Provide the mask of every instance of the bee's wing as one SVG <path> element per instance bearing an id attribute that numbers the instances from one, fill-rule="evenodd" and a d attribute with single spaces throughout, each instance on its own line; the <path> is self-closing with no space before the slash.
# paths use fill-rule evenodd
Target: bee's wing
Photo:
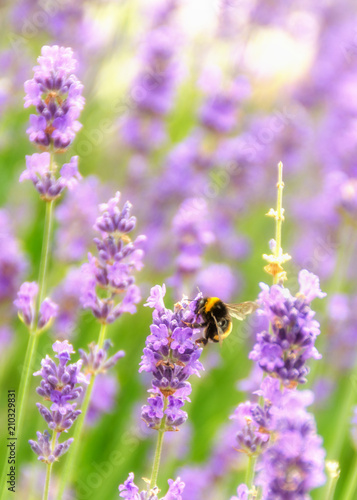
<path id="1" fill-rule="evenodd" d="M 252 301 L 246 301 L 246 302 L 235 304 L 226 304 L 227 307 L 230 315 L 234 318 L 240 320 L 244 320 L 247 315 L 251 314 L 259 307 L 257 303 Z"/>

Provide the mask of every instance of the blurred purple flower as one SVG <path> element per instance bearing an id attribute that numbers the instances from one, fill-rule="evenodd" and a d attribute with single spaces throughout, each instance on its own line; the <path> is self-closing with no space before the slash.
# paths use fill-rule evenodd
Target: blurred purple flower
<path id="1" fill-rule="evenodd" d="M 237 496 L 233 496 L 230 500 L 249 500 L 249 490 L 246 484 L 242 484 L 238 486 L 237 491 Z"/>
<path id="2" fill-rule="evenodd" d="M 54 330 L 56 334 L 56 338 L 68 338 L 73 335 L 81 307 L 80 299 L 81 293 L 81 289 L 85 286 L 83 274 L 81 268 L 70 268 L 67 274 L 62 281 L 53 292 L 54 298 L 59 308 L 54 325 Z"/>
<path id="3" fill-rule="evenodd" d="M 90 426 L 96 425 L 103 414 L 112 412 L 114 408 L 119 387 L 117 376 L 105 374 L 101 374 L 95 378 L 93 390 L 89 408 L 86 417 L 86 423 Z"/>
<path id="4" fill-rule="evenodd" d="M 179 3 L 171 0 L 149 13 L 151 20 L 151 27 L 147 32 L 143 41 L 140 53 L 140 68 L 131 85 L 130 94 L 127 99 L 131 101 L 130 111 L 121 119 L 121 127 L 122 137 L 128 146 L 142 154 L 147 154 L 162 144 L 166 136 L 162 119 L 172 108 L 177 83 L 180 76 L 180 68 L 175 60 L 180 43 L 180 39 L 174 21 L 175 12 Z"/>
<path id="5" fill-rule="evenodd" d="M 276 385 L 275 396 L 272 402 L 275 407 L 271 409 L 273 416 L 271 429 L 273 430 L 275 438 L 261 457 L 258 480 L 258 484 L 262 486 L 264 499 L 272 497 L 291 499 L 299 497 L 306 498 L 312 489 L 322 486 L 326 479 L 324 474 L 325 464 L 325 452 L 322 447 L 322 438 L 316 434 L 316 426 L 313 415 L 306 412 L 306 406 L 313 402 L 313 397 L 309 391 L 300 391 L 284 389 L 282 394 Z"/>
<path id="6" fill-rule="evenodd" d="M 78 181 L 82 179 L 81 175 L 78 171 L 78 156 L 75 156 L 71 158 L 70 163 L 66 164 L 63 165 L 61 169 L 60 173 L 62 177 L 66 183 L 66 185 L 71 191 L 78 183 Z"/>
<path id="7" fill-rule="evenodd" d="M 17 309 L 21 315 L 23 321 L 27 326 L 31 325 L 34 318 L 35 306 L 35 300 L 37 296 L 38 292 L 38 286 L 36 282 L 24 282 L 21 286 L 19 291 L 17 294 L 17 299 L 14 300 L 14 304 Z"/>
<path id="8" fill-rule="evenodd" d="M 19 248 L 19 244 L 13 233 L 13 225 L 12 218 L 8 212 L 4 210 L 0 210 L 0 302 L 9 300 L 13 301 L 14 299 L 24 273 L 28 265 L 25 256 Z"/>
<path id="9" fill-rule="evenodd" d="M 36 282 L 24 282 L 21 286 L 16 299 L 14 300 L 14 304 L 17 309 L 20 318 L 27 326 L 31 328 L 35 326 L 38 330 L 42 330 L 49 326 L 52 319 L 55 318 L 58 312 L 58 306 L 49 298 L 45 298 L 40 307 L 39 316 L 37 325 L 32 325 L 35 318 L 35 312 L 36 300 L 39 290 L 38 286 Z"/>
<path id="10" fill-rule="evenodd" d="M 135 116 L 128 116 L 123 119 L 121 123 L 121 136 L 125 143 L 138 153 L 145 154 L 149 153 L 151 149 L 159 147 L 164 141 L 166 137 L 163 122 L 158 118 L 153 118 L 147 123 L 142 118 Z"/>
<path id="11" fill-rule="evenodd" d="M 49 298 L 45 298 L 41 305 L 40 306 L 38 324 L 38 329 L 40 330 L 46 327 L 50 322 L 53 319 L 57 316 L 59 308 L 57 304 L 56 304 Z"/>
<path id="12" fill-rule="evenodd" d="M 186 199 L 181 205 L 172 222 L 172 232 L 176 241 L 176 245 L 178 253 L 176 260 L 176 273 L 171 279 L 170 284 L 174 285 L 178 292 L 182 292 L 183 286 L 183 282 L 189 278 L 195 277 L 202 265 L 202 257 L 206 249 L 214 242 L 215 238 L 211 226 L 207 203 L 203 198 L 194 198 L 192 199 Z"/>
<path id="13" fill-rule="evenodd" d="M 14 340 L 14 334 L 12 330 L 9 326 L 5 325 L 1 325 L 0 328 L 0 358 L 5 358 L 11 345 L 13 344 Z"/>
<path id="14" fill-rule="evenodd" d="M 112 345 L 110 340 L 106 339 L 104 343 L 103 348 L 99 348 L 93 341 L 89 346 L 89 351 L 87 352 L 82 349 L 79 349 L 79 353 L 83 364 L 82 370 L 86 375 L 91 374 L 97 375 L 102 373 L 103 375 L 109 369 L 115 365 L 120 358 L 124 357 L 125 353 L 121 350 L 117 352 L 112 356 L 108 359 L 108 351 Z"/>
<path id="15" fill-rule="evenodd" d="M 232 299 L 239 294 L 241 287 L 240 280 L 228 265 L 224 264 L 212 264 L 204 267 L 198 274 L 196 280 L 198 289 L 202 292 L 203 296 L 217 296 L 226 302 L 232 302 Z"/>
<path id="16" fill-rule="evenodd" d="M 134 480 L 134 474 L 130 472 L 128 478 L 123 484 L 119 485 L 119 497 L 129 500 L 159 500 L 158 496 L 159 490 L 151 491 L 144 490 L 139 493 L 139 488 L 135 485 Z M 160 498 L 160 500 L 182 500 L 182 493 L 184 489 L 185 485 L 178 476 L 177 480 L 168 479 L 169 488 L 165 496 Z"/>
<path id="17" fill-rule="evenodd" d="M 228 90 L 217 89 L 215 92 L 210 89 L 211 93 L 206 99 L 200 110 L 199 117 L 201 124 L 214 132 L 218 134 L 226 134 L 232 132 L 237 124 L 238 107 L 242 100 L 248 97 L 250 93 L 249 83 L 245 79 L 241 78 L 236 80 Z"/>
<path id="18" fill-rule="evenodd" d="M 238 451 L 243 452 L 251 456 L 257 456 L 261 454 L 268 444 L 269 438 L 269 434 L 266 430 L 270 425 L 270 405 L 266 405 L 262 408 L 260 405 L 251 403 L 248 400 L 247 402 L 239 404 L 234 413 L 230 418 L 236 421 L 238 431 L 236 435 L 237 449 Z"/>
<path id="19" fill-rule="evenodd" d="M 357 296 L 354 294 L 335 294 L 330 297 L 327 309 L 329 321 L 327 325 L 329 338 L 329 341 L 325 349 L 326 351 L 325 355 L 327 363 L 333 363 L 335 367 L 341 372 L 351 369 L 355 363 L 355 352 L 357 344 L 356 326 L 357 324 Z"/>
<path id="20" fill-rule="evenodd" d="M 261 25 L 277 25 L 281 25 L 285 24 L 288 17 L 289 12 L 291 8 L 295 4 L 290 0 L 276 0 L 273 4 L 268 0 L 259 0 L 252 5 L 250 15 L 251 22 Z M 232 0 L 233 2 L 237 0 Z"/>
<path id="21" fill-rule="evenodd" d="M 69 261 L 81 261 L 92 243 L 94 235 L 94 231 L 93 226 L 97 216 L 100 197 L 105 195 L 98 179 L 94 176 L 89 176 L 79 183 L 73 191 L 68 192 L 62 203 L 56 209 L 55 215 L 59 223 L 59 227 L 56 236 L 56 243 L 55 250 L 56 256 L 62 260 Z"/>

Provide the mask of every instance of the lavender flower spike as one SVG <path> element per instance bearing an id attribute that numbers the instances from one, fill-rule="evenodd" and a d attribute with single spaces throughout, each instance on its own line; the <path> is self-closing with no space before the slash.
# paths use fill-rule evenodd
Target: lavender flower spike
<path id="1" fill-rule="evenodd" d="M 193 374 L 199 375 L 204 366 L 198 361 L 202 351 L 193 340 L 193 329 L 186 324 L 193 322 L 196 301 L 202 296 L 200 295 L 192 302 L 183 301 L 177 304 L 174 311 L 165 308 L 163 300 L 165 293 L 165 286 L 161 287 L 157 285 L 152 289 L 146 305 L 153 308 L 153 323 L 150 328 L 150 333 L 147 338 L 141 362 L 139 371 L 151 372 L 153 376 L 151 394 L 148 400 L 148 404 L 142 407 L 142 418 L 150 428 L 158 430 L 165 415 L 165 430 L 175 430 L 187 420 L 187 413 L 181 409 L 191 391 L 191 385 L 187 380 Z"/>
<path id="2" fill-rule="evenodd" d="M 94 239 L 98 252 L 98 258 L 89 253 L 88 258 L 89 262 L 83 265 L 82 269 L 86 279 L 82 290 L 80 299 L 83 307 L 91 309 L 94 316 L 102 323 L 112 323 L 125 312 L 132 314 L 136 312 L 136 304 L 141 300 L 139 288 L 135 284 L 134 272 L 141 269 L 143 265 L 142 261 L 144 253 L 142 247 L 147 237 L 143 236 L 137 237 L 135 241 L 131 241 L 130 235 L 136 224 L 136 218 L 131 215 L 131 204 L 127 201 L 120 210 L 119 206 L 120 194 L 118 191 L 114 198 L 110 199 L 107 204 L 100 205 L 101 215 L 96 219 L 95 229 L 99 231 L 102 237 Z M 103 299 L 103 289 L 107 292 Z M 102 293 L 97 293 L 98 289 Z"/>
<path id="3" fill-rule="evenodd" d="M 320 359 L 321 357 L 314 345 L 317 337 L 320 333 L 320 325 L 314 318 L 315 313 L 310 307 L 310 302 L 316 297 L 321 298 L 325 296 L 320 290 L 318 277 L 303 269 L 299 274 L 300 291 L 294 298 L 288 289 L 278 285 L 269 286 L 265 284 L 261 284 L 262 291 L 258 297 L 263 310 L 263 314 L 267 321 L 266 328 L 257 335 L 257 342 L 254 346 L 249 356 L 266 372 L 279 378 L 284 385 L 294 387 L 299 383 L 304 383 L 309 370 L 305 362 L 310 358 Z M 268 324 L 270 324 L 272 332 L 270 334 Z"/>
<path id="4" fill-rule="evenodd" d="M 67 365 L 71 358 L 73 351 L 73 346 L 66 341 L 61 342 L 57 341 L 53 344 L 53 351 L 57 353 L 55 356 L 59 361 L 58 366 L 48 355 L 41 362 L 41 369 L 33 374 L 36 376 L 41 376 L 42 378 L 40 385 L 36 390 L 38 394 L 48 401 L 52 401 L 51 411 L 58 412 L 63 416 L 66 416 L 67 412 L 73 412 L 73 405 L 68 402 L 78 399 L 83 390 L 83 385 L 88 383 L 86 377 L 81 373 L 82 363 L 82 359 L 75 363 Z M 59 415 L 55 415 L 55 420 Z"/>
<path id="5" fill-rule="evenodd" d="M 73 73 L 76 66 L 76 61 L 73 57 L 72 49 L 55 45 L 42 47 L 41 55 L 38 59 L 39 65 L 34 67 L 34 75 L 33 79 L 26 81 L 24 86 L 26 94 L 25 99 L 25 107 L 36 106 L 37 115 L 30 115 L 30 126 L 27 131 L 31 141 L 42 147 L 49 148 L 52 144 L 56 150 L 66 150 L 74 139 L 77 131 L 81 128 L 81 124 L 77 120 L 84 105 L 84 99 L 82 95 L 83 86 Z"/>
<path id="6" fill-rule="evenodd" d="M 80 372 L 82 364 L 81 360 L 76 363 L 68 364 L 70 360 L 73 349 L 72 345 L 65 341 L 56 341 L 53 345 L 53 350 L 57 359 L 58 357 L 58 365 L 48 355 L 41 363 L 42 369 L 34 373 L 35 376 L 41 376 L 42 378 L 40 385 L 37 389 L 37 393 L 47 401 L 51 402 L 50 409 L 40 403 L 37 403 L 38 410 L 53 433 L 53 438 L 50 442 L 50 434 L 45 430 L 43 434 L 37 432 L 37 442 L 30 439 L 29 443 L 34 452 L 38 455 L 38 459 L 49 464 L 57 461 L 59 457 L 68 451 L 69 447 L 73 441 L 73 437 L 60 443 L 59 438 L 62 432 L 67 432 L 81 412 L 80 410 L 76 410 L 76 403 L 69 402 L 78 399 L 83 389 L 82 385 L 87 383 L 86 379 Z"/>

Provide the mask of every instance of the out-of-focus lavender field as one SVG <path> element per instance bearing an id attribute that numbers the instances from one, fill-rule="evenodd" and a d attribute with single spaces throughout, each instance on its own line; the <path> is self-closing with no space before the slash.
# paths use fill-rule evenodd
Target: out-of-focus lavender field
<path id="1" fill-rule="evenodd" d="M 357 6 L 354 1 L 222 0 L 19 0 L 14 2 L 0 1 L 0 444 L 1 499 L 13 499 L 246 500 L 352 500 L 357 498 L 357 274 L 355 262 L 357 235 Z M 222 342 L 200 346 L 196 341 L 204 332 L 195 326 L 201 297 L 219 297 L 225 303 L 256 302 L 258 309 L 242 322 L 233 319 L 232 333 Z M 278 181 L 278 163 L 283 163 L 283 183 Z"/>

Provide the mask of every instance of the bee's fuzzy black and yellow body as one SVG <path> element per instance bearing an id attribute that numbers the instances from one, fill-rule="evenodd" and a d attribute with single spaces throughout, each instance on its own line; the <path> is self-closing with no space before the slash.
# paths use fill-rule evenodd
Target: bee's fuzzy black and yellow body
<path id="1" fill-rule="evenodd" d="M 205 327 L 204 336 L 200 341 L 205 345 L 210 340 L 214 342 L 219 342 L 220 338 L 223 339 L 227 337 L 232 331 L 232 321 L 228 311 L 228 309 L 224 302 L 217 297 L 205 297 L 200 300 L 197 305 L 196 314 L 202 317 L 203 322 L 200 326 Z M 222 331 L 221 335 L 219 335 L 219 329 Z"/>
<path id="2" fill-rule="evenodd" d="M 213 342 L 220 342 L 230 335 L 232 328 L 232 316 L 239 320 L 243 320 L 247 314 L 254 312 L 258 306 L 255 302 L 245 302 L 238 304 L 225 304 L 222 300 L 217 297 L 202 297 L 197 303 L 195 314 L 201 318 L 202 318 L 202 322 L 193 324 L 194 327 L 203 327 L 204 329 L 203 337 L 197 340 L 197 342 L 206 345 L 210 339 Z"/>

